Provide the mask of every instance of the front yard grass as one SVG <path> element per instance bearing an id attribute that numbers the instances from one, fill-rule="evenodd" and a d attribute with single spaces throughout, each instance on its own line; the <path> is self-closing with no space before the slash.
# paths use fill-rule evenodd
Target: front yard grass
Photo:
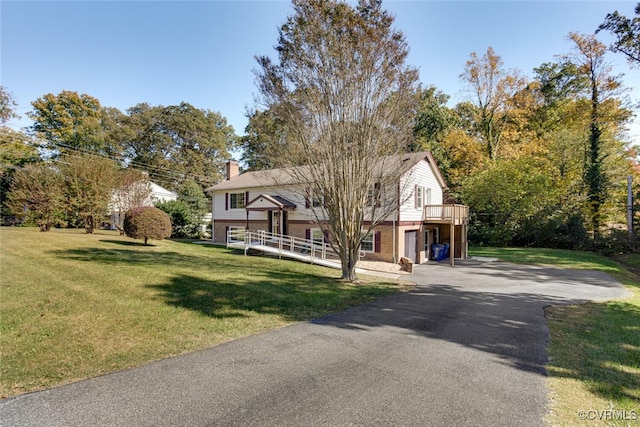
<path id="1" fill-rule="evenodd" d="M 403 285 L 368 279 L 357 286 L 339 281 L 339 271 L 295 262 L 261 257 L 245 257 L 224 248 L 176 241 L 152 241 L 151 247 L 111 232 L 85 234 L 83 230 L 53 230 L 45 234 L 30 228 L 0 228 L 0 397 L 6 397 L 131 367 L 341 310 L 397 291 Z"/>
<path id="2" fill-rule="evenodd" d="M 586 425 L 591 426 L 617 426 L 640 425 L 640 254 L 630 254 L 611 260 L 592 253 L 543 249 L 514 249 L 472 248 L 472 255 L 495 257 L 508 262 L 545 264 L 570 268 L 600 270 L 608 273 L 624 284 L 633 295 L 629 298 L 603 303 L 556 306 L 547 308 L 546 315 L 550 333 L 548 373 L 548 386 L 550 390 L 550 414 L 547 420 L 551 425 L 560 426 Z"/>

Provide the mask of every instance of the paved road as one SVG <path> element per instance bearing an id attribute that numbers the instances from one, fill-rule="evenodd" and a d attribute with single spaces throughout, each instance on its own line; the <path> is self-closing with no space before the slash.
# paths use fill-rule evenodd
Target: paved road
<path id="1" fill-rule="evenodd" d="M 624 297 L 628 293 L 610 277 L 601 273 L 501 264 L 467 262 L 454 268 L 442 265 L 418 266 L 413 277 L 419 284 L 414 291 L 393 296 L 308 323 L 299 324 L 140 367 L 0 402 L 0 421 L 3 426 L 195 426 L 221 425 L 256 426 L 428 425 L 486 426 L 543 425 L 548 396 L 544 383 L 545 346 L 548 336 L 542 308 L 550 304 Z"/>

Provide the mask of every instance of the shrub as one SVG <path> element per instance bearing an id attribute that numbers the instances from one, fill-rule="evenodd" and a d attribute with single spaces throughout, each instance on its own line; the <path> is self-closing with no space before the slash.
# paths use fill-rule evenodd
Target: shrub
<path id="1" fill-rule="evenodd" d="M 128 237 L 139 239 L 144 239 L 144 244 L 147 244 L 148 239 L 154 239 L 161 240 L 170 237 L 172 231 L 170 218 L 166 213 L 159 209 L 154 207 L 138 207 L 130 209 L 126 212 L 123 225 L 125 233 Z"/>
<path id="2" fill-rule="evenodd" d="M 157 204 L 156 207 L 167 213 L 169 215 L 172 225 L 172 238 L 200 238 L 200 223 L 195 219 L 193 214 L 190 210 L 189 206 L 185 201 L 178 199 Z"/>

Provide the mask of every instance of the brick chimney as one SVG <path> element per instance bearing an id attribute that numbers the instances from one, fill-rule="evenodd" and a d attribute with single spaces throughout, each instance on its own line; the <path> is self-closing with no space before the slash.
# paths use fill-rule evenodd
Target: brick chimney
<path id="1" fill-rule="evenodd" d="M 228 160 L 226 164 L 226 179 L 229 180 L 239 175 L 239 163 L 236 161 L 232 160 Z"/>

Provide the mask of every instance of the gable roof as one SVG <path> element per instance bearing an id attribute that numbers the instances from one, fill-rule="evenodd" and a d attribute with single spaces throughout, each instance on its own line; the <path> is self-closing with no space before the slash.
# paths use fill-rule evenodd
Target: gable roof
<path id="1" fill-rule="evenodd" d="M 303 183 L 295 178 L 297 176 L 310 176 L 303 171 L 309 166 L 294 167 L 299 170 L 294 173 L 290 172 L 295 168 L 285 168 L 246 172 L 208 188 L 205 190 L 209 192 L 244 189 L 251 188 L 270 188 L 276 186 L 290 185 Z M 429 164 L 438 182 L 443 189 L 448 188 L 443 176 L 432 155 L 429 151 L 423 151 L 385 157 L 379 164 L 386 169 L 393 168 L 400 168 L 401 175 L 407 172 L 421 161 L 426 160 Z"/>
<path id="2" fill-rule="evenodd" d="M 170 191 L 151 181 L 149 181 L 151 192 L 151 197 L 163 202 L 168 201 L 176 200 L 178 197 L 177 193 Z"/>
<path id="3" fill-rule="evenodd" d="M 259 196 L 253 199 L 253 200 L 246 204 L 245 208 L 247 211 L 256 210 L 271 210 L 275 208 L 283 210 L 296 210 L 296 204 L 279 195 L 274 195 L 260 194 Z"/>

